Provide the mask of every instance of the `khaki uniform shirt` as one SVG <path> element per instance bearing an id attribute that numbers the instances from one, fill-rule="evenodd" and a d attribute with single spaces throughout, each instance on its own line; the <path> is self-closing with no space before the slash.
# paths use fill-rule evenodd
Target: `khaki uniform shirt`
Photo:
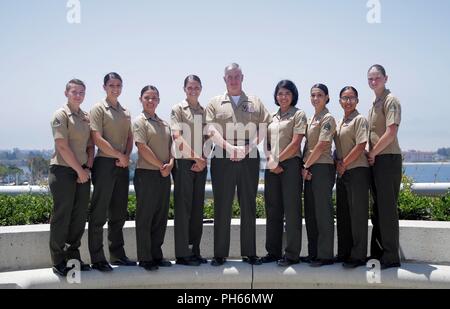
<path id="1" fill-rule="evenodd" d="M 382 96 L 374 100 L 373 105 L 369 112 L 369 116 L 368 120 L 369 124 L 369 147 L 370 151 L 374 147 L 386 130 L 386 128 L 393 124 L 400 125 L 401 119 L 401 106 L 399 100 L 392 95 L 390 91 L 386 89 Z M 401 154 L 401 150 L 399 144 L 397 136 L 396 136 L 393 142 L 390 144 L 382 151 L 377 155 L 388 154 Z"/>
<path id="2" fill-rule="evenodd" d="M 366 119 L 356 110 L 347 118 L 343 118 L 338 124 L 335 139 L 336 150 L 338 159 L 343 160 L 351 151 L 355 146 L 362 143 L 367 142 L 368 130 L 368 123 Z M 369 165 L 366 157 L 363 151 L 360 156 L 347 167 L 348 170 L 358 167 L 368 167 Z"/>
<path id="3" fill-rule="evenodd" d="M 232 101 L 232 99 L 227 93 L 215 97 L 210 101 L 206 109 L 206 122 L 213 124 L 223 137 L 229 143 L 247 141 L 257 136 L 259 124 L 265 123 L 267 125 L 270 121 L 270 113 L 268 112 L 259 98 L 251 95 L 247 96 L 243 91 L 236 106 Z"/>
<path id="4" fill-rule="evenodd" d="M 95 104 L 91 110 L 90 115 L 90 120 L 91 130 L 99 132 L 105 140 L 109 142 L 114 149 L 125 154 L 127 145 L 128 135 L 131 129 L 131 121 L 130 112 L 118 103 L 115 108 L 108 104 L 105 99 Z M 112 157 L 98 149 L 97 156 L 106 157 Z"/>
<path id="5" fill-rule="evenodd" d="M 148 146 L 159 160 L 165 163 L 168 163 L 170 159 L 170 150 L 172 141 L 170 128 L 168 123 L 160 119 L 156 114 L 152 117 L 143 111 L 135 120 L 133 124 L 133 135 L 135 143 L 142 143 Z M 159 170 L 160 167 L 152 164 L 145 160 L 138 151 L 138 157 L 137 168 L 153 170 Z"/>
<path id="6" fill-rule="evenodd" d="M 86 164 L 88 159 L 87 151 L 87 146 L 92 144 L 90 137 L 90 131 L 88 114 L 80 109 L 77 113 L 72 112 L 67 104 L 65 106 L 55 112 L 51 124 L 54 139 L 67 139 L 70 148 L 74 154 L 80 165 Z M 55 165 L 70 166 L 65 161 L 57 150 L 55 145 L 55 152 L 50 161 L 50 165 Z"/>
<path id="7" fill-rule="evenodd" d="M 200 105 L 194 110 L 185 99 L 184 101 L 173 106 L 171 113 L 171 129 L 174 131 L 180 131 L 181 135 L 189 146 L 197 154 L 201 156 L 203 151 L 204 136 L 205 114 L 204 108 Z M 175 157 L 178 158 L 182 158 L 182 153 L 176 152 Z M 191 158 L 183 158 L 184 159 L 193 159 Z"/>
<path id="8" fill-rule="evenodd" d="M 317 143 L 323 141 L 330 142 L 328 147 L 314 164 L 318 163 L 335 164 L 331 152 L 332 143 L 336 128 L 336 124 L 335 120 L 326 107 L 319 113 L 319 114 L 313 117 L 308 124 L 306 137 L 307 139 L 304 154 L 304 162 L 306 162 L 309 156 L 312 152 Z"/>
<path id="9" fill-rule="evenodd" d="M 306 133 L 307 123 L 307 119 L 305 113 L 301 110 L 293 106 L 291 106 L 286 113 L 281 113 L 280 109 L 272 115 L 272 120 L 268 127 L 268 144 L 274 157 L 279 159 L 279 156 L 282 152 L 292 141 L 294 134 L 299 134 L 303 135 Z M 296 153 L 291 158 L 296 156 L 301 157 L 301 149 L 299 147 Z"/>

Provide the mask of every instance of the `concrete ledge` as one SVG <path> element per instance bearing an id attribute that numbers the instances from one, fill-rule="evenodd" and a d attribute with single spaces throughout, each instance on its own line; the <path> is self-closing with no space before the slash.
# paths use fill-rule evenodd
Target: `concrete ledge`
<path id="1" fill-rule="evenodd" d="M 193 288 L 197 289 L 214 288 L 251 288 L 252 270 L 250 265 L 239 262 L 230 262 L 221 267 L 214 267 L 209 265 L 202 265 L 198 267 L 189 267 L 177 265 L 149 272 L 138 266 L 132 267 L 123 267 L 113 266 L 115 271 L 108 273 L 104 273 L 94 270 L 86 272 L 81 272 L 81 283 L 68 283 L 66 278 L 61 277 L 53 273 L 51 268 L 31 270 L 0 273 L 0 288 L 52 288 L 75 289 L 122 288 Z"/>
<path id="2" fill-rule="evenodd" d="M 303 263 L 286 268 L 282 268 L 273 263 L 257 266 L 253 266 L 237 261 L 229 261 L 222 267 L 213 267 L 208 264 L 197 267 L 190 267 L 174 265 L 170 268 L 161 268 L 156 271 L 148 272 L 139 267 L 116 267 L 112 273 L 102 273 L 94 270 L 81 273 L 80 283 L 69 284 L 66 279 L 55 275 L 50 268 L 0 273 L 0 288 L 27 288 L 36 289 L 53 288 L 76 289 L 121 288 L 163 288 L 220 289 L 237 288 L 241 289 L 264 288 L 274 289 L 283 288 L 442 288 L 450 288 L 450 266 L 429 264 L 409 263 L 403 263 L 402 268 L 384 270 L 379 273 L 380 283 L 372 283 L 368 278 L 372 274 L 368 268 L 361 267 L 351 270 L 343 269 L 340 264 L 325 266 L 318 269 Z"/>
<path id="3" fill-rule="evenodd" d="M 49 225 L 39 225 L 0 227 L 0 272 L 29 269 L 47 268 L 51 265 L 49 250 Z M 402 260 L 432 263 L 450 263 L 450 222 L 416 221 L 400 221 L 400 245 Z M 134 221 L 127 221 L 124 228 L 125 249 L 128 256 L 132 259 L 136 259 L 136 246 L 135 225 Z M 231 227 L 230 258 L 240 258 L 240 223 L 239 219 L 233 219 Z M 213 223 L 205 223 L 203 233 L 201 248 L 202 255 L 211 258 L 213 254 Z M 174 234 L 173 221 L 169 220 L 163 247 L 164 257 L 174 260 Z M 265 219 L 258 219 L 256 227 L 256 240 L 257 254 L 261 256 L 265 255 Z M 86 262 L 90 261 L 87 249 L 87 231 L 85 231 L 82 241 L 81 250 L 82 259 Z M 307 254 L 306 228 L 303 223 L 302 256 Z M 104 235 L 105 245 L 107 242 L 107 231 L 105 226 Z M 105 253 L 108 259 L 108 251 L 106 246 Z M 369 236 L 370 238 L 371 226 L 369 222 Z M 338 246 L 335 242 L 335 251 Z"/>
<path id="4" fill-rule="evenodd" d="M 373 279 L 374 272 L 368 268 L 364 267 L 359 267 L 355 269 L 344 269 L 340 263 L 332 265 L 315 268 L 303 263 L 286 268 L 262 265 L 261 268 L 255 269 L 253 287 L 258 289 L 273 288 L 446 288 L 450 288 L 450 266 L 419 263 L 402 263 L 402 268 L 394 268 L 382 270 L 378 273 L 379 283 Z"/>

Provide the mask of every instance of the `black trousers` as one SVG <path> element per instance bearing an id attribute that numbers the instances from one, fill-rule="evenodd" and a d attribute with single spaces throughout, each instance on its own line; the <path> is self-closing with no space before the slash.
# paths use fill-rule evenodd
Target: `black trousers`
<path id="1" fill-rule="evenodd" d="M 135 169 L 134 183 L 137 203 L 136 208 L 136 233 L 137 255 L 139 261 L 149 261 L 163 259 L 163 253 L 161 248 L 163 244 L 167 225 L 171 185 L 170 175 L 166 177 L 162 177 L 159 170 Z"/>
<path id="2" fill-rule="evenodd" d="M 103 227 L 108 220 L 108 235 L 110 258 L 113 261 L 125 257 L 124 242 L 122 230 L 128 214 L 127 209 L 128 203 L 129 181 L 129 169 L 115 166 L 116 159 L 103 157 L 95 157 L 92 173 L 92 179 L 94 187 L 89 215 L 88 239 L 91 262 L 94 263 L 106 260 L 103 248 Z"/>
<path id="3" fill-rule="evenodd" d="M 205 192 L 205 186 L 207 174 L 207 167 L 201 172 L 192 172 L 191 168 L 195 161 L 183 159 L 176 159 L 174 167 L 172 171 L 174 182 L 174 203 L 175 247 L 175 253 L 176 257 L 188 257 L 194 255 L 200 255 L 200 245 L 203 227 L 203 215 Z M 192 250 L 188 247 L 192 244 Z"/>
<path id="4" fill-rule="evenodd" d="M 302 234 L 302 201 L 301 197 L 302 193 L 302 178 L 300 172 L 300 158 L 296 157 L 284 161 L 279 164 L 284 170 L 281 174 L 270 173 L 270 169 L 265 171 L 265 183 L 264 192 L 267 221 L 266 226 L 266 249 L 269 254 L 280 257 L 282 253 L 283 219 L 286 219 L 286 246 L 284 250 L 285 256 L 292 260 L 298 260 L 300 255 Z"/>
<path id="5" fill-rule="evenodd" d="M 388 154 L 376 156 L 374 165 L 371 168 L 371 191 L 374 202 L 372 208 L 372 221 L 373 227 L 371 241 L 371 256 L 380 259 L 381 262 L 387 264 L 400 262 L 399 249 L 399 228 L 398 205 L 398 199 L 401 181 L 402 169 L 402 158 L 400 154 Z"/>
<path id="6" fill-rule="evenodd" d="M 81 244 L 81 239 L 84 232 L 87 218 L 90 193 L 90 181 L 82 184 L 77 183 L 77 173 L 72 168 L 58 165 L 50 165 L 49 182 L 50 189 L 53 199 L 53 212 L 50 221 L 50 240 L 49 244 L 52 262 L 55 265 L 71 259 L 80 259 L 80 255 L 79 248 Z"/>
<path id="7" fill-rule="evenodd" d="M 336 187 L 336 198 L 337 202 L 336 209 L 338 249 L 338 257 L 344 260 L 349 260 L 365 261 L 367 255 L 368 235 L 368 219 L 369 197 L 370 173 L 368 167 L 356 167 L 345 172 L 342 176 L 337 178 Z"/>
<path id="8" fill-rule="evenodd" d="M 312 179 L 305 182 L 304 196 L 305 200 L 305 219 L 308 242 L 308 255 L 320 259 L 332 259 L 334 254 L 334 214 L 332 202 L 332 191 L 335 180 L 335 168 L 333 164 L 318 164 L 311 165 L 310 170 L 312 174 Z"/>
<path id="9" fill-rule="evenodd" d="M 251 155 L 237 162 L 231 160 L 227 158 L 217 158 L 215 157 L 211 159 L 211 177 L 214 199 L 214 257 L 226 257 L 229 255 L 230 237 L 230 228 L 232 213 L 232 205 L 237 187 L 237 193 L 241 214 L 240 234 L 241 256 L 256 256 L 256 200 L 259 178 L 259 174 L 260 160 L 259 153 L 255 150 Z"/>

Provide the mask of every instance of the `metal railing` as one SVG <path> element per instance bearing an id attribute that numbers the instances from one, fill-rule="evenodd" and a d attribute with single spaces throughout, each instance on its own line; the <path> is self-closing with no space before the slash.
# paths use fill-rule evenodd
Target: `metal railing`
<path id="1" fill-rule="evenodd" d="M 411 188 L 412 192 L 418 195 L 423 196 L 440 196 L 444 195 L 450 191 L 450 183 L 413 183 Z M 46 186 L 0 186 L 0 194 L 8 195 L 29 194 L 49 194 L 49 188 Z M 213 197 L 211 184 L 206 184 L 205 189 L 205 198 L 211 198 Z M 264 193 L 264 184 L 258 184 L 258 193 Z M 130 194 L 135 194 L 134 186 L 130 184 L 129 191 Z M 173 184 L 171 189 L 173 194 Z M 332 190 L 335 191 L 335 188 Z"/>

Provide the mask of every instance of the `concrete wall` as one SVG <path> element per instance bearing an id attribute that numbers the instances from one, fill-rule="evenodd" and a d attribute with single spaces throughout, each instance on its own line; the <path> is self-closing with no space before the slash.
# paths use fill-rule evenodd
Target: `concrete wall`
<path id="1" fill-rule="evenodd" d="M 0 227 L 0 272 L 28 269 L 45 268 L 51 266 L 48 241 L 49 241 L 49 225 L 30 225 L 23 226 Z M 400 221 L 400 235 L 401 255 L 404 260 L 421 261 L 431 263 L 450 263 L 450 222 L 412 221 Z M 132 259 L 136 259 L 136 246 L 134 221 L 127 221 L 124 228 L 125 248 L 128 256 Z M 213 256 L 213 223 L 205 223 L 201 247 L 202 255 L 209 258 Z M 231 236 L 230 258 L 240 258 L 240 248 L 239 235 L 240 231 L 238 219 L 232 219 Z M 163 250 L 165 257 L 174 260 L 174 246 L 173 221 L 169 220 Z M 257 219 L 257 254 L 261 256 L 266 254 L 264 245 L 265 241 L 265 219 Z M 82 240 L 81 252 L 82 258 L 86 263 L 90 261 L 87 249 L 87 229 Z M 303 225 L 302 255 L 307 255 L 306 227 Z M 107 233 L 105 227 L 104 234 L 105 243 L 107 247 Z M 108 250 L 105 246 L 105 252 L 108 258 Z M 369 238 L 371 228 L 369 224 Z"/>

